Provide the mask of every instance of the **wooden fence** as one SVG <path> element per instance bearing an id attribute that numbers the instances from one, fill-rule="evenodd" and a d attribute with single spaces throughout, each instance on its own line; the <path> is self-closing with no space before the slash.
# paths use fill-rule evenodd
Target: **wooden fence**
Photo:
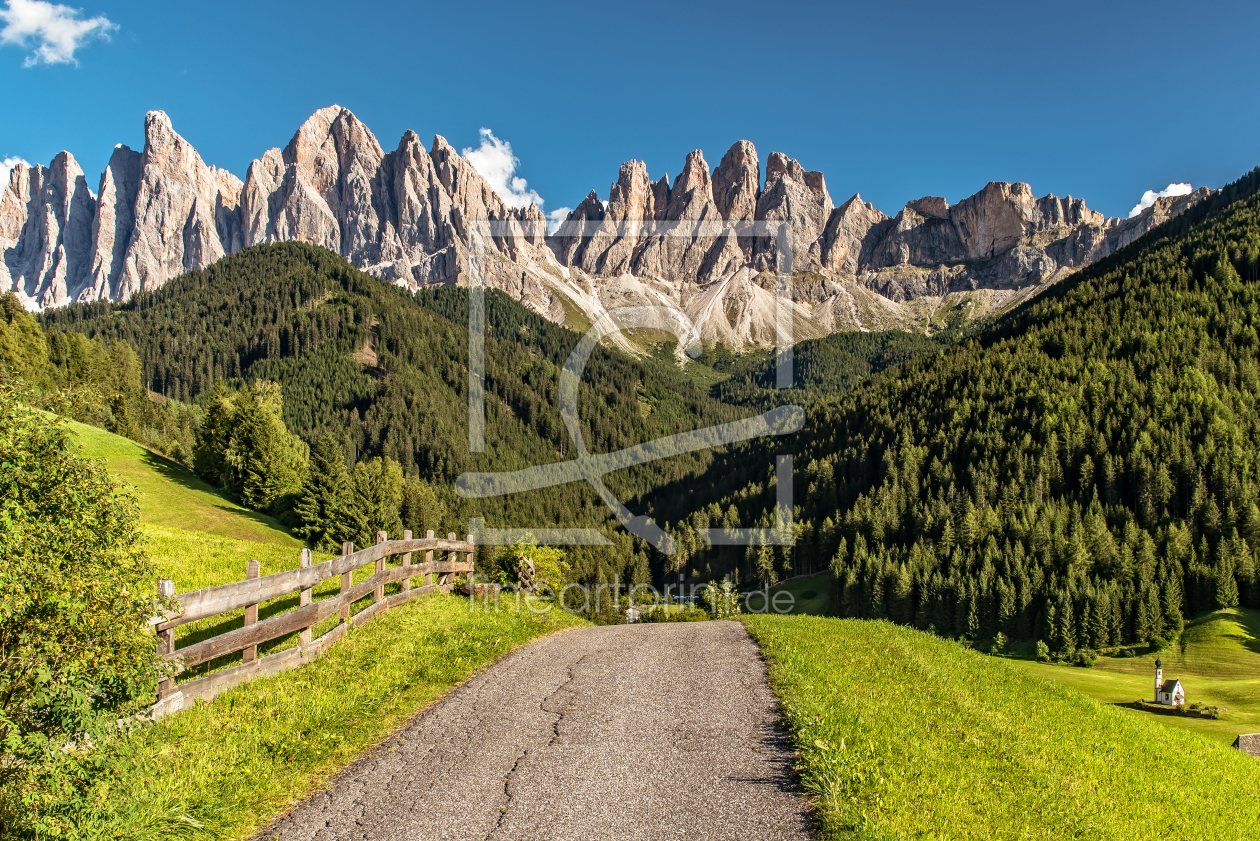
<path id="1" fill-rule="evenodd" d="M 453 590 L 453 576 L 463 573 L 473 582 L 475 552 L 471 537 L 458 542 L 452 532 L 446 539 L 435 538 L 431 530 L 424 539 L 412 539 L 408 530 L 401 540 L 389 540 L 384 532 L 378 532 L 375 545 L 355 551 L 351 543 L 342 544 L 342 555 L 312 566 L 310 549 L 301 550 L 299 568 L 259 578 L 259 561 L 249 561 L 246 580 L 176 595 L 180 610 L 153 618 L 159 638 L 159 653 L 177 661 L 179 672 L 241 651 L 241 663 L 179 684 L 171 679 L 162 681 L 152 715 L 158 717 L 180 710 L 198 698 L 209 699 L 224 690 L 257 677 L 274 674 L 316 659 L 354 625 L 362 625 L 387 609 L 415 597 Z M 234 611 L 244 609 L 244 625 L 176 648 L 175 627 Z M 299 593 L 297 608 L 258 620 L 258 604 Z M 298 632 L 298 645 L 258 658 L 259 644 Z M 340 576 L 340 590 L 336 596 L 312 601 L 312 588 L 335 576 Z M 312 630 L 321 622 L 338 614 L 342 621 L 318 638 L 312 639 Z M 376 564 L 372 576 L 352 585 L 353 571 L 368 564 Z M 172 580 L 159 581 L 159 592 L 167 597 L 175 594 Z M 370 595 L 370 606 L 352 615 L 352 604 Z M 401 581 L 401 591 L 388 597 L 384 593 L 385 585 Z M 412 564 L 412 552 L 425 552 L 424 562 Z M 387 566 L 387 560 L 401 554 L 401 566 Z M 473 585 L 476 593 L 494 585 Z M 412 577 L 420 577 L 420 586 L 412 587 Z M 443 554 L 435 561 L 434 552 Z"/>

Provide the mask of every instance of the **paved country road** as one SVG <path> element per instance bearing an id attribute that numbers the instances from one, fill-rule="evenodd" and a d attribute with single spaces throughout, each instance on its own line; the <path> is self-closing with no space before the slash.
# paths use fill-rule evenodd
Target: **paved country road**
<path id="1" fill-rule="evenodd" d="M 337 776 L 329 791 L 311 797 L 257 836 L 286 841 L 407 841 L 489 839 L 508 841 L 600 841 L 680 839 L 808 839 L 808 805 L 795 786 L 790 748 L 776 726 L 776 706 L 756 647 L 738 622 L 701 622 L 584 628 L 557 634 L 515 651 L 412 720 L 390 740 Z"/>

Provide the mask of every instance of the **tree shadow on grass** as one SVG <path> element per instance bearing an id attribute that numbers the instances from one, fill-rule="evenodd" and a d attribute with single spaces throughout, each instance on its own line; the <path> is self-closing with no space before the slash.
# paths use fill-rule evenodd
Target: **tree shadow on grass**
<path id="1" fill-rule="evenodd" d="M 1129 709 L 1154 715 L 1196 719 L 1217 720 L 1219 716 L 1199 712 L 1194 710 L 1179 710 L 1173 706 L 1159 705 L 1142 701 L 1133 701 L 1129 702 L 1113 702 L 1112 706 Z"/>
<path id="2" fill-rule="evenodd" d="M 142 462 L 160 476 L 168 481 L 193 491 L 205 493 L 215 498 L 214 507 L 226 513 L 251 520 L 256 523 L 290 536 L 289 530 L 272 517 L 235 504 L 225 496 L 223 492 L 198 477 L 183 466 L 146 448 L 142 457 Z"/>
<path id="3" fill-rule="evenodd" d="M 1243 648 L 1252 653 L 1260 655 L 1260 610 L 1241 607 L 1236 607 L 1231 609 L 1214 611 L 1193 617 L 1186 624 L 1186 631 L 1190 631 L 1197 626 L 1220 621 L 1234 622 L 1241 627 L 1245 636 L 1241 638 L 1231 634 Z M 1188 634 L 1184 632 L 1177 647 L 1184 657 L 1193 642 L 1188 639 Z"/>

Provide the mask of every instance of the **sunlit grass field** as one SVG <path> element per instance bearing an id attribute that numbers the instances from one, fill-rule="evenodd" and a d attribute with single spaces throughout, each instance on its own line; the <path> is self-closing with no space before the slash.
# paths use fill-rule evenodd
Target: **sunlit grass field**
<path id="1" fill-rule="evenodd" d="M 72 422 L 67 425 L 87 458 L 104 459 L 109 471 L 134 490 L 140 504 L 142 529 L 149 543 L 148 551 L 162 576 L 173 579 L 178 593 L 243 579 L 249 559 L 259 559 L 263 575 L 297 567 L 303 543 L 291 535 L 276 520 L 238 505 L 180 465 L 150 451 L 132 441 L 88 425 Z"/>
<path id="2" fill-rule="evenodd" d="M 799 752 L 803 784 L 816 796 L 824 838 L 899 839 L 1133 839 L 1151 836 L 1208 839 L 1251 839 L 1260 820 L 1260 762 L 1217 742 L 1096 701 L 1057 682 L 1040 679 L 1021 666 L 915 630 L 881 622 L 799 616 L 757 616 L 744 619 L 767 659 L 772 685 L 782 702 L 785 720 Z"/>
<path id="3" fill-rule="evenodd" d="M 1162 659 L 1165 678 L 1179 678 L 1186 690 L 1187 702 L 1226 708 L 1219 720 L 1188 718 L 1126 709 L 1127 714 L 1159 721 L 1163 724 L 1196 732 L 1229 745 L 1239 734 L 1260 732 L 1260 610 L 1230 609 L 1203 615 L 1188 622 L 1180 641 L 1168 649 L 1135 657 L 1100 657 L 1092 669 L 1045 665 L 1027 661 L 1012 661 L 1027 672 L 1076 689 L 1105 704 L 1124 704 L 1140 699 L 1152 700 L 1154 692 L 1155 659 Z"/>

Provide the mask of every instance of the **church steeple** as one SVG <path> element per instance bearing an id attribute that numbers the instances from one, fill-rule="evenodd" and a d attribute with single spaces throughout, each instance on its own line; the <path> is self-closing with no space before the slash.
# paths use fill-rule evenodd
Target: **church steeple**
<path id="1" fill-rule="evenodd" d="M 1155 701 L 1158 703 L 1161 699 L 1159 694 L 1162 688 L 1163 679 L 1162 676 L 1162 659 L 1157 659 L 1155 664 L 1156 668 L 1155 681 Z"/>

